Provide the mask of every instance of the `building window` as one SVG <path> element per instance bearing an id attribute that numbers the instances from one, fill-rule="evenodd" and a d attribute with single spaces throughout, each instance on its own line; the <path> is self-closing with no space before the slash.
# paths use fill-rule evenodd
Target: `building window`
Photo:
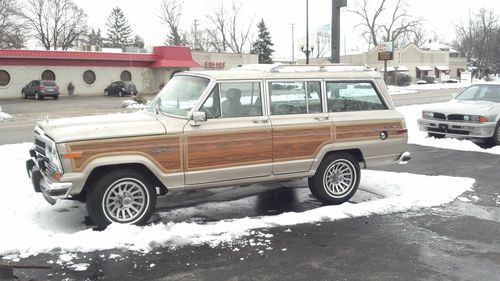
<path id="1" fill-rule="evenodd" d="M 121 81 L 130 81 L 132 80 L 132 76 L 130 72 L 125 70 L 124 72 L 123 70 L 120 76 Z"/>
<path id="2" fill-rule="evenodd" d="M 55 81 L 56 79 L 55 73 L 53 71 L 49 70 L 46 70 L 42 72 L 41 77 L 42 80 L 50 80 Z"/>
<path id="3" fill-rule="evenodd" d="M 5 87 L 3 86 L 7 86 L 10 82 L 11 78 L 10 79 L 10 75 L 7 71 L 3 70 L 0 70 L 0 86 Z"/>
<path id="4" fill-rule="evenodd" d="M 95 73 L 91 70 L 86 70 L 83 74 L 83 80 L 87 85 L 91 85 L 95 83 L 96 79 L 96 77 Z"/>

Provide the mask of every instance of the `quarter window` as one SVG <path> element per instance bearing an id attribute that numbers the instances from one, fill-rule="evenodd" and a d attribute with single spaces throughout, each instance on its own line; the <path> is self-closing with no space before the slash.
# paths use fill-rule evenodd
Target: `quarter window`
<path id="1" fill-rule="evenodd" d="M 0 70 L 0 86 L 7 86 L 10 82 L 11 78 L 9 73 L 8 72 L 4 70 Z"/>
<path id="2" fill-rule="evenodd" d="M 270 82 L 269 86 L 271 105 L 271 115 L 278 115 L 301 114 L 312 113 L 318 113 L 322 112 L 321 86 L 321 82 L 317 81 L 284 81 L 282 82 Z"/>
<path id="3" fill-rule="evenodd" d="M 328 110 L 330 112 L 340 112 L 359 111 L 382 110 L 387 109 L 386 105 L 382 102 L 379 95 L 371 82 L 327 82 L 326 85 L 327 90 Z"/>
<path id="4" fill-rule="evenodd" d="M 56 76 L 54 72 L 50 70 L 46 70 L 42 72 L 41 77 L 42 80 L 49 80 L 54 81 L 56 80 Z"/>
<path id="5" fill-rule="evenodd" d="M 91 70 L 86 70 L 83 74 L 83 80 L 87 85 L 91 85 L 95 83 L 96 79 L 96 77 L 95 73 Z"/>

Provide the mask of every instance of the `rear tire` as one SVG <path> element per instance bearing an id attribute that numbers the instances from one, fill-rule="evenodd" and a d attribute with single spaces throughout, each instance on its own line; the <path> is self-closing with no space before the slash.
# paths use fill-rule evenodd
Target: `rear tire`
<path id="1" fill-rule="evenodd" d="M 320 201 L 326 204 L 336 205 L 341 204 L 349 200 L 354 195 L 358 188 L 360 180 L 360 169 L 358 161 L 349 153 L 339 152 L 328 156 L 322 161 L 315 175 L 309 179 L 309 187 L 313 195 Z"/>
<path id="2" fill-rule="evenodd" d="M 433 137 L 437 139 L 443 139 L 444 137 L 444 135 L 432 133 L 428 133 L 428 137 Z"/>
<path id="3" fill-rule="evenodd" d="M 27 99 L 27 96 L 25 92 L 23 90 L 22 93 L 22 97 L 23 99 Z"/>
<path id="4" fill-rule="evenodd" d="M 35 94 L 35 98 L 36 100 L 40 100 L 44 98 L 37 92 Z"/>
<path id="5" fill-rule="evenodd" d="M 92 184 L 87 194 L 86 203 L 89 216 L 99 229 L 105 229 L 109 224 L 114 223 L 142 225 L 146 224 L 154 211 L 157 198 L 155 186 L 148 178 L 138 171 L 131 169 L 119 169 L 104 174 Z"/>
<path id="6" fill-rule="evenodd" d="M 104 94 L 105 96 L 109 96 L 109 92 L 106 90 L 105 89 Z"/>
<path id="7" fill-rule="evenodd" d="M 121 97 L 123 96 L 123 92 L 121 91 L 119 91 L 118 96 Z"/>

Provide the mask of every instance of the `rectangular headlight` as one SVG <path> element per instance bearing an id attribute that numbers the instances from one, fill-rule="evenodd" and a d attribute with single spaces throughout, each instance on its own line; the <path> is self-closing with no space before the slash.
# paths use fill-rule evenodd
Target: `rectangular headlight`
<path id="1" fill-rule="evenodd" d="M 434 114 L 433 112 L 423 111 L 422 113 L 422 117 L 425 118 L 430 119 L 434 118 Z"/>

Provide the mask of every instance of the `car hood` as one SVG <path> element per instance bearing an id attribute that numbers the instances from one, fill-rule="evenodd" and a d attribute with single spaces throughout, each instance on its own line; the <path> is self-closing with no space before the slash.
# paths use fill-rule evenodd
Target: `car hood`
<path id="1" fill-rule="evenodd" d="M 462 114 L 473 115 L 498 114 L 500 111 L 500 103 L 491 102 L 487 101 L 464 101 L 454 99 L 449 102 L 438 104 L 424 108 L 424 111 L 428 111 L 449 114 Z"/>
<path id="2" fill-rule="evenodd" d="M 90 116 L 56 119 L 47 119 L 37 124 L 43 131 L 57 143 L 87 140 L 127 137 L 150 135 L 157 135 L 166 133 L 165 127 L 154 117 L 145 112 L 142 111 L 138 112 Z"/>

